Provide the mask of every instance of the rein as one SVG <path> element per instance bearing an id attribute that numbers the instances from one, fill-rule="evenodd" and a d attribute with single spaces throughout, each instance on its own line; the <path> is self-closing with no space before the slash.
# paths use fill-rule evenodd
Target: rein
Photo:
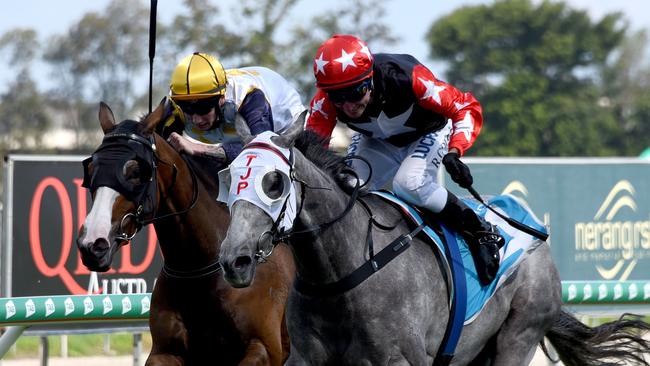
<path id="1" fill-rule="evenodd" d="M 348 202 L 344 210 L 337 216 L 331 220 L 321 224 L 316 224 L 299 231 L 291 231 L 284 233 L 278 233 L 277 228 L 277 223 L 281 220 L 276 220 L 272 228 L 273 238 L 273 243 L 278 243 L 283 241 L 290 240 L 292 236 L 297 235 L 309 234 L 312 233 L 317 234 L 343 219 L 352 209 L 358 199 L 360 188 L 358 177 L 354 171 L 350 170 L 351 173 L 357 178 L 357 182 L 355 186 Z M 299 180 L 294 177 L 301 185 L 301 204 L 300 209 L 295 216 L 298 216 L 304 205 L 305 188 L 312 188 L 308 184 L 301 180 Z"/>
<path id="2" fill-rule="evenodd" d="M 138 207 L 135 213 L 129 212 L 122 217 L 120 224 L 120 231 L 122 232 L 115 237 L 119 240 L 130 240 L 145 226 L 160 220 L 185 214 L 194 208 L 198 201 L 199 190 L 198 185 L 198 178 L 191 163 L 188 161 L 186 156 L 181 155 L 190 173 L 192 180 L 192 196 L 190 204 L 182 210 L 152 217 L 148 219 L 142 218 L 146 214 L 153 213 L 157 210 L 153 206 L 150 212 L 144 212 L 144 202 L 138 202 Z M 173 168 L 172 182 L 170 188 L 171 190 L 175 186 L 178 169 L 175 163 L 170 163 L 160 158 L 156 153 L 157 149 L 154 141 L 135 134 L 123 134 L 106 135 L 105 139 L 127 139 L 135 141 L 145 146 L 151 151 L 152 155 L 150 162 L 152 170 L 152 178 L 146 185 L 154 183 L 154 190 L 156 190 L 158 178 L 156 161 Z M 162 269 L 163 273 L 172 278 L 183 279 L 194 279 L 207 276 L 217 272 L 222 269 L 218 260 L 202 268 L 185 271 L 177 270 L 172 268 L 165 262 Z M 123 228 L 125 221 L 132 216 L 136 223 L 136 231 L 130 235 L 126 233 Z M 143 199 L 153 201 L 149 194 Z"/>
<path id="3" fill-rule="evenodd" d="M 187 213 L 188 212 L 195 207 L 198 200 L 198 184 L 196 174 L 191 164 L 187 160 L 185 156 L 181 155 L 182 158 L 185 162 L 189 169 L 192 180 L 193 189 L 192 200 L 189 206 L 182 210 L 177 212 L 170 213 L 149 219 L 140 221 L 141 225 L 146 225 L 162 219 Z M 177 168 L 175 164 L 171 164 L 164 161 L 157 156 L 156 157 L 157 160 L 165 164 L 172 166 L 174 170 L 171 189 L 173 188 L 176 182 Z"/>
<path id="4" fill-rule="evenodd" d="M 348 215 L 358 201 L 369 216 L 366 238 L 366 247 L 368 248 L 369 258 L 366 262 L 352 272 L 337 281 L 325 284 L 314 285 L 303 280 L 297 276 L 294 285 L 296 290 L 305 295 L 317 297 L 324 297 L 337 295 L 349 291 L 360 284 L 410 247 L 411 240 L 427 225 L 423 223 L 408 233 L 400 235 L 383 249 L 375 255 L 372 237 L 372 228 L 376 226 L 382 230 L 392 230 L 399 224 L 391 225 L 384 225 L 377 221 L 368 204 L 358 196 L 361 188 L 359 177 L 354 170 L 347 171 L 356 178 L 356 183 L 345 209 L 333 219 L 324 223 L 313 225 L 305 229 L 280 234 L 277 229 L 284 212 L 284 207 L 280 216 L 274 223 L 270 231 L 272 238 L 272 247 L 276 246 L 279 242 L 291 240 L 292 236 L 308 234 L 316 235 L 338 222 Z M 298 179 L 295 175 L 291 178 L 301 183 L 301 206 L 296 216 L 297 218 L 304 205 L 306 188 L 312 188 L 302 180 Z M 260 238 L 268 233 L 264 232 Z M 272 253 L 272 248 L 268 254 Z"/>
<path id="5" fill-rule="evenodd" d="M 193 187 L 192 200 L 188 207 L 182 210 L 147 219 L 143 219 L 144 211 L 144 204 L 139 201 L 136 213 L 127 213 L 122 219 L 120 225 L 120 229 L 122 233 L 118 235 L 118 239 L 130 240 L 140 231 L 142 227 L 155 222 L 159 220 L 184 214 L 194 208 L 198 200 L 198 184 L 196 174 L 191 164 L 187 161 L 185 157 L 181 155 L 187 166 L 190 172 Z M 152 179 L 146 184 L 151 184 L 155 180 L 154 184 L 157 186 L 157 168 L 156 161 L 165 164 L 173 168 L 173 175 L 171 188 L 175 187 L 177 173 L 178 169 L 174 163 L 169 163 L 161 159 L 156 153 L 157 149 L 154 141 L 149 139 L 144 138 L 135 134 L 116 134 L 108 136 L 112 139 L 119 138 L 125 138 L 133 140 L 142 144 L 149 148 L 152 152 L 153 158 L 150 163 L 152 168 Z M 133 216 L 137 226 L 136 230 L 133 234 L 129 235 L 124 232 L 123 225 L 126 219 Z M 152 208 L 151 213 L 155 212 L 156 208 Z M 145 198 L 151 199 L 151 197 L 145 197 Z"/>

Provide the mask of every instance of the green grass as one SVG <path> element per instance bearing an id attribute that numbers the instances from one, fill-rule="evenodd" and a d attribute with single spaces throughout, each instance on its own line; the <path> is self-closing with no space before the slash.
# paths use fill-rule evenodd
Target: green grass
<path id="1" fill-rule="evenodd" d="M 114 333 L 108 334 L 68 335 L 68 356 L 71 357 L 105 355 L 131 355 L 133 351 L 133 335 L 130 333 Z M 24 336 L 19 338 L 15 345 L 6 354 L 4 359 L 30 358 L 39 356 L 40 337 L 34 336 Z M 50 357 L 57 357 L 61 356 L 61 336 L 49 336 L 48 339 Z M 151 337 L 149 333 L 142 333 L 142 346 L 143 352 L 147 352 L 151 347 Z M 104 353 L 104 341 L 106 336 L 110 337 L 110 353 Z"/>

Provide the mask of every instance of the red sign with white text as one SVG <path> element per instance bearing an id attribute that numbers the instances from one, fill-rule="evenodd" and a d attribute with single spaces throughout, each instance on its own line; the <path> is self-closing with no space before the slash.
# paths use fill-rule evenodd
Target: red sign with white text
<path id="1" fill-rule="evenodd" d="M 113 259 L 113 268 L 105 273 L 92 273 L 84 266 L 76 246 L 78 231 L 91 207 L 90 194 L 81 185 L 83 176 L 82 157 L 69 157 L 60 161 L 48 156 L 42 161 L 30 156 L 9 156 L 5 163 L 5 176 L 12 178 L 4 197 L 11 195 L 11 207 L 4 205 L 5 224 L 12 227 L 10 238 L 5 227 L 3 231 L 3 257 L 12 249 L 11 263 L 3 260 L 3 277 L 2 296 L 29 296 L 101 293 L 113 294 L 151 292 L 156 278 L 162 265 L 162 258 L 157 247 L 157 241 L 153 227 L 149 226 L 141 231 L 130 244 L 122 247 Z"/>

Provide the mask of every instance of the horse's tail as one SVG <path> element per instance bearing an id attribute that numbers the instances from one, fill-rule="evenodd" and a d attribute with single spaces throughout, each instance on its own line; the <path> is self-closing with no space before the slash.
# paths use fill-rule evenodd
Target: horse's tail
<path id="1" fill-rule="evenodd" d="M 567 366 L 592 366 L 619 365 L 621 361 L 626 361 L 633 365 L 650 365 L 644 358 L 643 354 L 650 355 L 650 342 L 645 340 L 640 333 L 650 330 L 650 324 L 641 320 L 639 316 L 624 313 L 618 320 L 606 323 L 592 328 L 582 323 L 572 315 L 563 309 L 560 315 L 546 335 L 558 354 L 561 361 Z M 546 356 L 550 358 L 547 350 L 543 347 Z"/>

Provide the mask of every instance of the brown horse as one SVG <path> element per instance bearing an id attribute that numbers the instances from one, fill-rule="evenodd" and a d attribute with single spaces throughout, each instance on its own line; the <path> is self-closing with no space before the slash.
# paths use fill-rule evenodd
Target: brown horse
<path id="1" fill-rule="evenodd" d="M 295 269 L 291 253 L 285 245 L 278 246 L 266 265 L 259 267 L 254 287 L 235 290 L 223 280 L 218 260 L 219 248 L 231 220 L 227 207 L 216 202 L 218 193 L 217 170 L 206 162 L 181 156 L 160 136 L 153 132 L 163 113 L 162 105 L 139 122 L 126 120 L 116 125 L 111 108 L 100 102 L 99 121 L 105 135 L 102 143 L 85 165 L 85 186 L 90 188 L 93 198 L 92 208 L 80 230 L 77 242 L 84 264 L 93 271 L 105 271 L 109 269 L 114 254 L 133 237 L 142 226 L 153 222 L 165 261 L 153 291 L 149 323 L 153 341 L 152 351 L 146 362 L 146 366 L 211 364 L 228 365 L 281 365 L 289 355 L 289 340 L 284 320 L 285 304 L 294 276 Z"/>

